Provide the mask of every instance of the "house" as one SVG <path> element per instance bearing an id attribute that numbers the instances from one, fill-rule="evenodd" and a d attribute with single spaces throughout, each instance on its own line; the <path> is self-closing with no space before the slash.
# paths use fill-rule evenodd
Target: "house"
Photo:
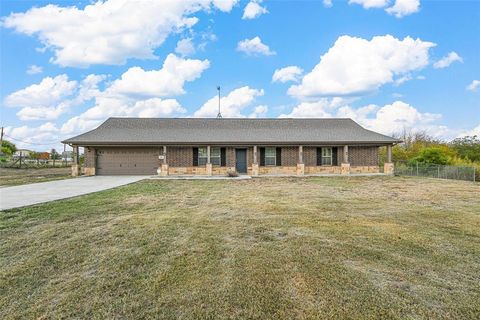
<path id="1" fill-rule="evenodd" d="M 244 119 L 158 118 L 109 118 L 96 129 L 61 142 L 71 145 L 75 151 L 72 175 L 80 174 L 78 157 L 79 147 L 84 147 L 85 155 L 83 174 L 91 175 L 224 175 L 230 170 L 254 176 L 284 174 L 294 175 L 315 174 L 328 174 L 373 173 L 379 172 L 379 147 L 386 146 L 388 151 L 388 161 L 385 165 L 385 173 L 393 173 L 393 166 L 391 158 L 391 146 L 402 141 L 366 129 L 350 119 Z"/>
<path id="2" fill-rule="evenodd" d="M 31 154 L 35 153 L 34 152 L 30 150 L 26 149 L 17 149 L 13 155 L 13 158 L 17 159 L 21 157 L 22 158 L 30 158 Z"/>

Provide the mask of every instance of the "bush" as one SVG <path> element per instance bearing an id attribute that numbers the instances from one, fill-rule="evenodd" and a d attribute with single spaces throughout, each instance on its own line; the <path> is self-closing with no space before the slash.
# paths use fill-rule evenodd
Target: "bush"
<path id="1" fill-rule="evenodd" d="M 227 177 L 238 177 L 239 175 L 236 170 L 228 170 L 227 173 Z"/>
<path id="2" fill-rule="evenodd" d="M 450 152 L 449 152 L 443 148 L 439 147 L 429 147 L 421 150 L 418 156 L 415 157 L 408 162 L 413 163 L 417 163 L 415 162 L 421 163 L 432 164 L 447 165 L 452 163 L 452 158 Z"/>

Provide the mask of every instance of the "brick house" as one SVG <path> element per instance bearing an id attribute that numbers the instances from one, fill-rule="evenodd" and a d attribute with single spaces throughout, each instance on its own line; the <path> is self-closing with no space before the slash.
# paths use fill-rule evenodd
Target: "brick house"
<path id="1" fill-rule="evenodd" d="M 230 170 L 254 176 L 284 174 L 294 175 L 315 174 L 328 174 L 375 173 L 379 172 L 379 147 L 387 146 L 387 161 L 384 172 L 392 174 L 391 146 L 401 141 L 363 128 L 351 119 L 210 119 L 188 118 L 110 118 L 96 129 L 61 142 L 71 145 L 75 151 L 72 175 L 78 175 L 82 172 L 86 175 L 224 175 Z M 85 166 L 81 169 L 78 161 L 79 147 L 85 147 Z"/>

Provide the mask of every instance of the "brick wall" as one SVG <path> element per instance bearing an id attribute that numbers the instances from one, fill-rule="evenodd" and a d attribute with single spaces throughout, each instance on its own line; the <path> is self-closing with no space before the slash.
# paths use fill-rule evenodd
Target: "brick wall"
<path id="1" fill-rule="evenodd" d="M 310 166 L 316 166 L 317 164 L 317 148 L 315 147 L 303 147 L 303 158 L 305 166 L 305 167 Z"/>
<path id="2" fill-rule="evenodd" d="M 172 167 L 189 167 L 193 166 L 193 148 L 191 147 L 172 147 L 168 146 L 167 149 L 167 163 Z"/>
<path id="3" fill-rule="evenodd" d="M 378 166 L 379 158 L 378 147 L 370 147 L 364 146 L 366 147 L 349 147 L 349 161 L 352 166 Z"/>
<path id="4" fill-rule="evenodd" d="M 227 167 L 235 167 L 235 148 L 231 147 L 227 147 L 226 150 L 226 163 Z"/>
<path id="5" fill-rule="evenodd" d="M 298 147 L 282 147 L 281 156 L 281 165 L 284 166 L 296 166 L 298 162 Z"/>
<path id="6" fill-rule="evenodd" d="M 93 168 L 95 168 L 95 149 L 93 148 L 85 148 L 84 155 L 84 167 Z"/>

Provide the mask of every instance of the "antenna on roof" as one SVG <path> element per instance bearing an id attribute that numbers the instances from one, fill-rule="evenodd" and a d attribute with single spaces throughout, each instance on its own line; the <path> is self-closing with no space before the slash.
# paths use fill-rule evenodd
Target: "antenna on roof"
<path id="1" fill-rule="evenodd" d="M 218 94 L 218 111 L 217 118 L 222 118 L 221 111 L 220 100 L 221 102 L 220 95 L 220 88 L 221 90 L 220 86 L 217 86 Z"/>

